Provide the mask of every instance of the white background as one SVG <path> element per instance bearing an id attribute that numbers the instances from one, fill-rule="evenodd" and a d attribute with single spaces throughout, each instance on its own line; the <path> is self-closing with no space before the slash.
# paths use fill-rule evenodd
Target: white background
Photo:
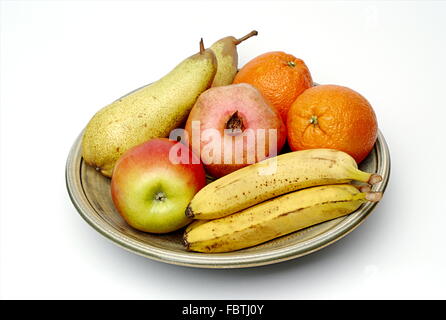
<path id="1" fill-rule="evenodd" d="M 4 299 L 297 299 L 446 299 L 446 207 L 445 203 L 446 53 L 446 2 L 439 2 L 239 2 L 129 2 L 1 1 L 1 93 L 1 104 L 0 295 Z M 351 234 L 325 249 L 293 261 L 257 268 L 233 270 L 206 270 L 175 266 L 149 260 L 119 248 L 99 234 L 83 221 L 71 203 L 66 190 L 64 176 L 65 163 L 70 147 L 81 130 L 97 110 L 125 93 L 160 78 L 183 59 L 197 51 L 199 39 L 203 37 L 207 45 L 226 35 L 241 36 L 256 28 L 260 34 L 239 46 L 240 66 L 255 56 L 268 51 L 281 50 L 302 58 L 310 69 L 315 81 L 349 86 L 363 94 L 373 105 L 391 151 L 392 165 L 391 179 L 383 200 L 369 218 Z"/>

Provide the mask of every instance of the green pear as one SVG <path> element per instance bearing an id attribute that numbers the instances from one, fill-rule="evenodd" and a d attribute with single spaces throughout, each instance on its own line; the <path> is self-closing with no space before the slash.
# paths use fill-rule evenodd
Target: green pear
<path id="1" fill-rule="evenodd" d="M 217 60 L 212 50 L 204 48 L 202 39 L 200 45 L 200 52 L 185 59 L 160 80 L 139 89 L 115 101 L 97 112 L 89 122 L 83 134 L 82 147 L 82 154 L 85 162 L 95 168 L 107 177 L 111 177 L 116 162 L 124 152 L 133 147 L 153 138 L 167 137 L 171 131 L 184 123 L 192 107 L 200 94 L 210 87 L 217 70 Z"/>
<path id="2" fill-rule="evenodd" d="M 217 72 L 213 81 L 212 87 L 221 86 L 232 84 L 234 78 L 237 72 L 238 68 L 238 60 L 237 45 L 249 38 L 258 34 L 254 29 L 253 31 L 241 38 L 237 40 L 234 36 L 229 36 L 221 39 L 215 42 L 210 48 L 215 54 L 218 62 Z"/>

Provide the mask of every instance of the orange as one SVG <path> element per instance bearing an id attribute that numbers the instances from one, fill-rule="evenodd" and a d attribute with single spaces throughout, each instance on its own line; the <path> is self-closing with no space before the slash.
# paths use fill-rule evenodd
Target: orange
<path id="1" fill-rule="evenodd" d="M 361 95 L 355 91 L 346 87 L 335 85 L 321 85 L 310 88 L 300 95 L 292 105 L 288 114 L 287 127 L 289 144 L 292 150 L 298 150 L 318 148 L 328 148 L 340 150 L 349 154 L 359 163 L 367 156 L 373 147 L 376 140 L 378 127 L 375 113 L 369 102 Z"/>
<path id="2" fill-rule="evenodd" d="M 268 52 L 253 59 L 241 68 L 235 77 L 233 83 L 248 83 L 256 87 L 269 102 L 277 109 L 285 123 L 288 111 L 291 105 L 302 92 L 313 85 L 312 78 L 308 68 L 302 60 L 283 52 Z"/>

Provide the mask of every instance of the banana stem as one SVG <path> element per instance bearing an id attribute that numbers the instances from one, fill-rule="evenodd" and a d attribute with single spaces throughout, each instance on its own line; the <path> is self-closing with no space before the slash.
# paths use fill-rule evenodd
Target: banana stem
<path id="1" fill-rule="evenodd" d="M 354 185 L 360 192 L 365 193 L 369 192 L 371 191 L 371 187 L 368 185 Z"/>
<path id="2" fill-rule="evenodd" d="M 233 43 L 236 45 L 237 45 L 253 36 L 259 35 L 257 34 L 259 33 L 255 30 L 252 31 L 246 35 L 238 39 Z"/>
<path id="3" fill-rule="evenodd" d="M 371 185 L 373 185 L 382 181 L 382 177 L 381 176 L 377 174 L 373 174 L 359 170 L 360 169 L 353 169 L 353 171 L 351 171 L 351 174 L 352 180 L 355 180 L 367 183 Z"/>
<path id="4" fill-rule="evenodd" d="M 382 198 L 382 192 L 367 192 L 365 196 L 365 199 L 371 202 L 377 202 L 381 200 Z"/>
<path id="5" fill-rule="evenodd" d="M 194 218 L 194 213 L 191 207 L 190 209 L 190 206 L 188 206 L 185 211 L 185 215 L 189 218 Z"/>
<path id="6" fill-rule="evenodd" d="M 372 185 L 378 183 L 382 181 L 382 177 L 380 175 L 376 174 L 372 174 L 368 181 L 368 183 Z"/>

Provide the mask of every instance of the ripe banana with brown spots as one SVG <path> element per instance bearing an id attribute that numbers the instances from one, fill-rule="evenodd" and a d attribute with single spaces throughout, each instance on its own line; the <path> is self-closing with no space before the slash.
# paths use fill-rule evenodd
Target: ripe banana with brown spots
<path id="1" fill-rule="evenodd" d="M 318 186 L 293 192 L 267 201 L 228 216 L 213 220 L 196 220 L 185 231 L 183 241 L 188 250 L 208 253 L 233 251 L 253 246 L 307 227 L 352 213 L 359 208 L 361 204 L 367 201 L 377 202 L 383 197 L 381 192 L 360 191 L 368 188 L 363 189 L 347 184 Z"/>
<path id="2" fill-rule="evenodd" d="M 216 180 L 206 186 L 197 193 L 191 201 L 186 211 L 187 216 L 196 219 L 214 219 L 226 216 L 267 200 L 286 193 L 309 187 L 322 185 L 347 183 L 354 180 L 370 184 L 374 184 L 382 180 L 381 176 L 359 170 L 355 161 L 351 156 L 344 152 L 332 149 L 311 149 L 309 150 L 297 151 L 283 154 L 243 168 Z"/>

